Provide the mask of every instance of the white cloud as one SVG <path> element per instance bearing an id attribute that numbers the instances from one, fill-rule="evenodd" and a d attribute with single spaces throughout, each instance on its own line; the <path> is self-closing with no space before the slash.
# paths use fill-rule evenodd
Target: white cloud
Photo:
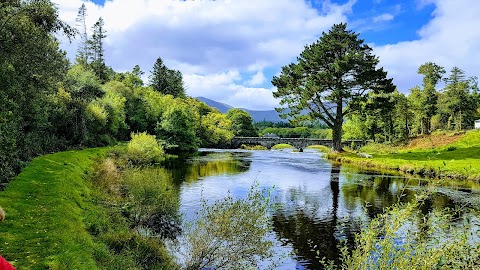
<path id="1" fill-rule="evenodd" d="M 352 0 L 342 5 L 324 1 L 320 10 L 313 8 L 306 0 L 226 0 L 210 1 L 144 0 L 109 0 L 102 7 L 86 0 L 88 17 L 87 24 L 91 27 L 100 16 L 104 18 L 108 36 L 106 40 L 106 62 L 117 71 L 131 70 L 137 63 L 148 74 L 157 58 L 161 57 L 169 67 L 181 70 L 188 86 L 187 93 L 192 96 L 203 96 L 236 106 L 252 109 L 270 108 L 278 103 L 271 95 L 272 90 L 264 71 L 274 72 L 284 65 L 294 61 L 306 44 L 310 44 L 335 23 L 346 22 L 356 1 Z M 417 0 L 418 8 L 434 4 L 435 8 L 432 20 L 418 31 L 418 39 L 381 46 L 374 46 L 374 54 L 380 57 L 381 64 L 403 92 L 421 82 L 421 76 L 415 73 L 419 66 L 428 61 L 432 61 L 449 69 L 455 65 L 465 70 L 469 76 L 480 70 L 480 33 L 477 28 L 480 23 L 480 18 L 477 13 L 480 8 L 480 0 Z M 82 0 L 57 0 L 61 18 L 73 25 Z M 394 10 L 375 18 L 379 23 L 391 20 L 401 9 L 399 3 Z M 77 48 L 75 44 L 63 43 L 63 47 L 73 60 Z"/>
<path id="2" fill-rule="evenodd" d="M 409 89 L 416 85 L 421 85 L 421 76 L 416 73 L 419 66 L 426 62 L 431 61 L 446 68 L 447 72 L 455 65 L 463 69 L 470 75 L 478 75 L 480 68 L 480 34 L 478 27 L 480 20 L 478 13 L 480 9 L 480 2 L 475 0 L 462 0 L 458 1 L 440 0 L 434 1 L 435 6 L 434 17 L 428 24 L 418 31 L 419 39 L 412 41 L 402 42 L 395 44 L 374 47 L 374 53 L 380 57 L 380 64 L 389 72 L 389 76 L 394 78 L 394 81 L 402 92 L 407 93 Z"/>
<path id="3" fill-rule="evenodd" d="M 87 24 L 92 26 L 100 16 L 104 19 L 107 32 L 105 55 L 107 64 L 119 71 L 131 70 L 137 63 L 148 74 L 157 58 L 161 56 L 167 66 L 181 70 L 185 78 L 197 83 L 187 83 L 188 87 L 187 93 L 193 96 L 202 95 L 214 99 L 231 100 L 235 97 L 244 102 L 240 107 L 255 109 L 260 107 L 264 108 L 273 105 L 270 87 L 261 84 L 269 81 L 261 71 L 268 67 L 277 68 L 290 62 L 302 51 L 304 46 L 318 39 L 322 31 L 326 31 L 335 23 L 345 21 L 355 1 L 351 0 L 343 5 L 336 4 L 325 1 L 321 10 L 317 10 L 304 0 L 236 0 L 210 1 L 144 0 L 113 0 L 105 2 L 105 6 L 98 6 L 88 0 L 86 4 L 88 16 Z M 229 96 L 200 86 L 213 82 L 200 82 L 205 78 L 211 80 L 220 79 L 220 74 L 228 74 L 234 69 L 239 75 L 256 73 L 252 78 L 239 78 L 227 85 Z M 57 0 L 61 18 L 73 25 L 82 0 Z M 62 47 L 67 50 L 69 57 L 73 59 L 76 49 L 76 43 L 69 45 L 65 43 Z"/>
<path id="4" fill-rule="evenodd" d="M 278 107 L 278 101 L 273 98 L 272 93 L 273 89 L 268 89 L 260 87 L 248 87 L 239 83 L 241 79 L 240 73 L 234 69 L 227 72 L 204 75 L 192 74 L 188 74 L 184 76 L 185 83 L 187 90 L 187 94 L 194 97 L 198 97 L 200 96 L 216 100 L 217 101 L 228 104 L 234 107 L 247 108 L 253 108 L 259 110 L 269 110 L 276 106 Z"/>
<path id="5" fill-rule="evenodd" d="M 247 83 L 247 85 L 253 86 L 257 86 L 261 85 L 265 83 L 267 79 L 263 73 L 262 71 L 257 71 L 259 72 L 255 73 Z"/>
<path id="6" fill-rule="evenodd" d="M 373 22 L 375 23 L 379 22 L 383 22 L 390 21 L 394 19 L 394 15 L 386 13 L 384 14 L 382 14 L 373 18 Z"/>

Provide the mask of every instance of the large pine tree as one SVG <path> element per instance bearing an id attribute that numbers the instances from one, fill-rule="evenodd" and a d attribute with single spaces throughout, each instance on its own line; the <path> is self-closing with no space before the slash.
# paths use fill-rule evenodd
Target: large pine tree
<path id="1" fill-rule="evenodd" d="M 91 65 L 93 70 L 96 75 L 102 82 L 106 82 L 108 78 L 108 69 L 105 63 L 104 54 L 105 50 L 104 49 L 104 39 L 107 37 L 105 28 L 104 27 L 104 20 L 100 17 L 93 27 L 92 26 L 93 32 L 92 37 L 89 41 L 90 48 L 89 51 L 89 56 L 91 60 Z"/>
<path id="2" fill-rule="evenodd" d="M 387 74 L 383 69 L 376 67 L 379 62 L 378 58 L 372 54 L 372 49 L 352 31 L 348 30 L 346 24 L 342 23 L 334 25 L 328 33 L 323 33 L 322 37 L 312 45 L 308 45 L 297 59 L 297 63 L 293 63 L 283 67 L 280 75 L 273 78 L 272 83 L 278 88 L 272 95 L 281 99 L 280 104 L 287 105 L 289 110 L 288 114 L 296 119 L 315 120 L 321 120 L 333 130 L 333 149 L 341 152 L 342 128 L 344 117 L 358 110 L 361 103 L 366 101 L 369 91 L 375 94 L 390 93 L 395 89 L 391 79 L 386 78 Z M 300 116 L 303 110 L 309 111 L 307 116 Z M 285 108 L 279 108 L 278 111 L 284 111 Z"/>

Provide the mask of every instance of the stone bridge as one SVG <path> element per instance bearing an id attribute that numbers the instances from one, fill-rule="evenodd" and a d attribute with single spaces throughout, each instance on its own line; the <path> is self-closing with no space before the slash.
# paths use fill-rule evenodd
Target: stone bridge
<path id="1" fill-rule="evenodd" d="M 324 139 L 298 138 L 291 138 L 269 137 L 234 137 L 231 142 L 231 148 L 240 148 L 241 144 L 250 145 L 261 145 L 269 149 L 275 145 L 280 144 L 288 144 L 293 146 L 301 151 L 305 148 L 312 145 L 321 145 L 326 146 L 330 148 L 333 146 L 332 140 Z M 342 142 L 342 145 L 350 147 L 354 144 L 354 148 L 358 148 L 366 144 L 366 141 L 362 140 L 347 140 Z"/>

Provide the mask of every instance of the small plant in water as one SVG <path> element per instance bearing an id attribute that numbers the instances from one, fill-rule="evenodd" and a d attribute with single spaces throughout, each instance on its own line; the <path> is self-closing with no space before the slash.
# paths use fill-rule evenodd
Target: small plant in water
<path id="1" fill-rule="evenodd" d="M 254 185 L 245 199 L 235 199 L 230 195 L 209 205 L 206 200 L 202 200 L 202 208 L 197 214 L 197 219 L 195 223 L 188 226 L 182 239 L 177 243 L 179 251 L 179 259 L 186 269 L 257 269 L 261 260 L 273 258 L 274 253 L 272 247 L 274 242 L 267 237 L 271 229 L 271 220 L 268 214 L 271 204 L 268 195 L 264 196 L 265 192 L 258 190 L 258 185 Z"/>

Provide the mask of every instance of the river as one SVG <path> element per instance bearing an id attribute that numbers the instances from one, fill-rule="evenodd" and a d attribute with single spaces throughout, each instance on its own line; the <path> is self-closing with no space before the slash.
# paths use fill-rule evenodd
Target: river
<path id="1" fill-rule="evenodd" d="M 386 207 L 400 201 L 404 202 L 412 199 L 416 191 L 420 190 L 424 180 L 362 172 L 350 168 L 334 166 L 317 151 L 308 149 L 302 153 L 289 150 L 279 151 L 257 151 L 201 149 L 199 155 L 169 165 L 179 189 L 180 199 L 180 209 L 185 221 L 192 220 L 200 206 L 202 196 L 210 201 L 221 199 L 229 192 L 235 197 L 244 197 L 254 183 L 258 182 L 261 188 L 271 188 L 277 208 L 272 212 L 273 230 L 271 237 L 275 239 L 275 250 L 281 260 L 280 265 L 275 269 L 320 269 L 319 257 L 337 261 L 339 254 L 338 244 L 344 239 L 352 244 L 355 233 L 359 231 L 362 221 L 367 221 L 382 211 Z M 480 192 L 460 188 L 451 187 L 444 188 L 423 206 L 422 211 L 426 213 L 436 208 L 452 208 L 470 203 L 478 199 Z"/>

